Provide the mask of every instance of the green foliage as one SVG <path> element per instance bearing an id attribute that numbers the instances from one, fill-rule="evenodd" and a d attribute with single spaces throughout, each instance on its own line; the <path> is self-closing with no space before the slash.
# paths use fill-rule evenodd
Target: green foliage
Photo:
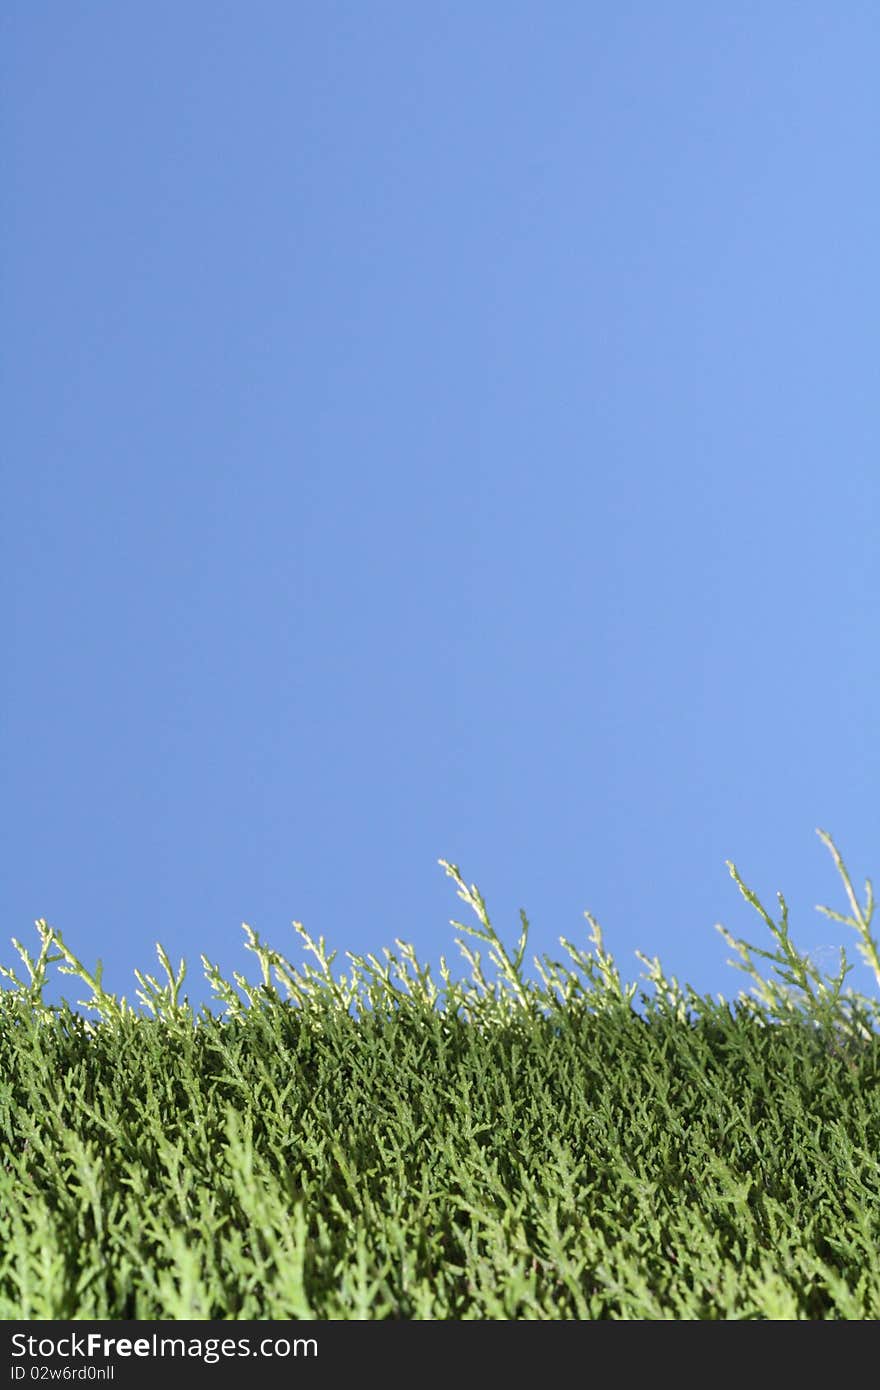
<path id="1" fill-rule="evenodd" d="M 876 1003 L 845 988 L 848 963 L 827 978 L 791 941 L 786 903 L 775 922 L 730 864 L 732 878 L 771 931 L 774 949 L 757 948 L 722 931 L 753 987 L 731 1003 L 695 994 L 645 957 L 647 989 L 623 981 L 594 918 L 586 951 L 563 939 L 564 960 L 535 959 L 537 980 L 526 975 L 527 918 L 512 952 L 496 933 L 478 889 L 440 860 L 476 920 L 458 942 L 471 973 L 459 981 L 441 960 L 439 983 L 403 941 L 378 957 L 349 955 L 347 973 L 334 971 L 335 955 L 297 924 L 305 962 L 295 966 L 246 927 L 246 947 L 258 958 L 259 984 L 202 962 L 219 1009 L 194 1011 L 181 993 L 186 971 L 157 948 L 164 981 L 136 972 L 141 1011 L 103 990 L 100 966 L 87 971 L 55 929 L 40 921 L 37 958 L 15 942 L 26 976 L 5 968 L 0 1001 L 0 1317 L 7 1319 L 823 1319 L 880 1317 L 880 1181 L 875 1158 L 880 1138 L 880 1047 Z M 855 929 L 865 959 L 880 979 L 870 883 L 862 909 L 832 839 L 821 832 L 843 879 L 852 914 L 825 913 Z M 86 984 L 79 1008 L 44 1001 L 51 966 Z"/>

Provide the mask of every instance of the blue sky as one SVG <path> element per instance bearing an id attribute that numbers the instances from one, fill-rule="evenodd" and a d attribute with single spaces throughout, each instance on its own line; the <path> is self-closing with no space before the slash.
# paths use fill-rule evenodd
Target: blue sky
<path id="1" fill-rule="evenodd" d="M 133 997 L 133 969 L 154 970 L 156 940 L 190 962 L 190 999 L 205 1000 L 199 954 L 254 976 L 241 922 L 299 960 L 294 918 L 344 952 L 378 951 L 401 936 L 427 960 L 456 955 L 450 918 L 467 914 L 436 860 L 457 861 L 510 941 L 526 908 L 533 951 L 556 953 L 560 934 L 586 945 L 589 909 L 628 978 L 639 974 L 638 948 L 705 992 L 740 988 L 714 923 L 769 945 L 724 867 L 729 858 L 770 907 L 785 892 L 797 941 L 816 950 L 852 935 L 813 910 L 845 903 L 817 825 L 832 832 L 857 883 L 880 873 L 878 720 L 880 195 L 877 182 L 880 13 L 874 3 L 518 2 L 104 3 L 9 0 L 0 19 L 1 151 L 6 204 L 1 272 L 3 456 L 2 963 L 45 916 L 110 987 Z"/>

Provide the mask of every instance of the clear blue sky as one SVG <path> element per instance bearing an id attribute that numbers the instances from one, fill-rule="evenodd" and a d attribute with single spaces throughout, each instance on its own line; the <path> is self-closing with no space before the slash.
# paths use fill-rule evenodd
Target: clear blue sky
<path id="1" fill-rule="evenodd" d="M 427 960 L 457 956 L 450 919 L 468 913 L 436 860 L 457 861 L 509 940 L 528 911 L 534 951 L 556 953 L 560 933 L 586 945 L 590 909 L 629 978 L 640 948 L 702 991 L 733 993 L 743 984 L 713 923 L 769 945 L 724 867 L 729 857 L 771 908 L 778 888 L 789 898 L 796 940 L 817 949 L 852 935 L 812 909 L 845 903 L 817 825 L 833 833 L 857 882 L 880 874 L 880 679 L 879 12 L 874 0 L 516 2 L 207 0 L 113 3 L 7 0 L 0 21 L 3 365 L 2 963 L 16 963 L 10 937 L 35 945 L 34 918 L 45 916 L 89 963 L 104 958 L 107 985 L 134 998 L 133 969 L 155 970 L 155 941 L 190 960 L 190 998 L 204 1000 L 199 953 L 254 976 L 241 922 L 299 960 L 294 918 L 344 952 L 377 951 L 402 936 Z"/>

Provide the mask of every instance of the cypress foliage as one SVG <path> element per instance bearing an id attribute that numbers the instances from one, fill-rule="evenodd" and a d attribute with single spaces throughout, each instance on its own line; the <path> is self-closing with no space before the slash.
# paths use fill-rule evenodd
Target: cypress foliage
<path id="1" fill-rule="evenodd" d="M 438 986 L 409 946 L 352 961 L 348 976 L 333 971 L 334 958 L 298 926 L 310 963 L 296 967 L 247 931 L 262 983 L 228 982 L 202 959 L 222 1012 L 193 1011 L 181 995 L 184 973 L 159 952 L 167 983 L 138 974 L 141 1011 L 109 994 L 45 922 L 37 959 L 18 945 L 28 978 L 9 970 L 0 999 L 0 1317 L 7 1319 L 872 1319 L 880 1316 L 880 1039 L 874 1002 L 844 991 L 845 960 L 837 977 L 823 978 L 790 942 L 786 910 L 776 924 L 730 869 L 773 932 L 772 976 L 754 969 L 755 947 L 731 940 L 755 990 L 730 1004 L 693 994 L 646 961 L 650 993 L 623 984 L 595 921 L 588 953 L 566 943 L 567 963 L 541 958 L 536 983 L 522 971 L 529 923 L 510 953 L 495 932 L 478 890 L 445 865 L 479 924 L 461 928 L 489 948 L 490 977 L 476 948 L 461 941 L 471 975 L 455 982 L 444 962 Z M 42 1002 L 52 964 L 88 983 L 87 1013 Z M 866 906 L 846 918 L 870 952 L 871 885 Z"/>

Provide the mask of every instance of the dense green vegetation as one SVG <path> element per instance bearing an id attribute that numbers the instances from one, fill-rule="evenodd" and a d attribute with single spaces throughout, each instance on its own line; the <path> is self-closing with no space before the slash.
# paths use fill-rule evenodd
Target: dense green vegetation
<path id="1" fill-rule="evenodd" d="M 735 881 L 772 931 L 772 950 L 729 939 L 754 987 L 731 1004 L 696 995 L 646 960 L 647 988 L 623 982 L 592 917 L 588 951 L 563 941 L 566 962 L 538 959 L 535 980 L 524 971 L 527 920 L 514 953 L 503 946 L 478 891 L 444 865 L 478 920 L 460 944 L 471 974 L 455 981 L 444 962 L 438 984 L 409 947 L 351 960 L 347 974 L 300 928 L 308 963 L 296 967 L 246 929 L 262 982 L 227 981 L 202 958 L 220 1009 L 193 1011 L 181 994 L 184 975 L 159 949 L 167 983 L 138 974 L 140 1010 L 108 993 L 45 922 L 36 959 L 16 942 L 26 974 L 8 970 L 0 999 L 0 1318 L 307 1319 L 877 1318 L 880 1314 L 880 1046 L 876 1002 L 846 991 L 846 959 L 834 977 L 825 977 L 791 942 L 784 900 L 776 923 L 730 865 Z M 872 896 L 860 907 L 838 852 L 824 835 L 844 880 L 852 915 L 862 953 L 880 975 L 871 931 Z M 43 1002 L 50 966 L 84 979 L 91 992 L 80 1008 Z"/>

